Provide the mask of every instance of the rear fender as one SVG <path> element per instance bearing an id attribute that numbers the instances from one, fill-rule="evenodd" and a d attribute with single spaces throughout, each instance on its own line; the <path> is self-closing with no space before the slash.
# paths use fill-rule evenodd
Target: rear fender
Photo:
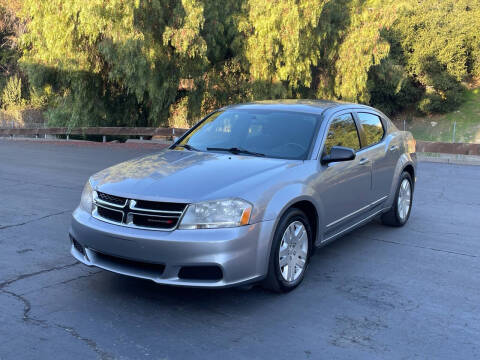
<path id="1" fill-rule="evenodd" d="M 416 161 L 415 154 L 411 154 L 404 152 L 400 157 L 396 165 L 390 191 L 389 196 L 385 204 L 385 207 L 390 208 L 393 204 L 393 203 L 400 178 L 400 176 L 404 170 L 407 165 L 412 165 L 416 173 Z M 415 181 L 415 179 L 412 180 Z"/>

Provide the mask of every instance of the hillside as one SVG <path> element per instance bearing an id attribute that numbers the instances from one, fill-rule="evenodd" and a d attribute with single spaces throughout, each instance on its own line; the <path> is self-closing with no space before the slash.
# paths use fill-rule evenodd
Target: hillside
<path id="1" fill-rule="evenodd" d="M 456 121 L 455 132 L 455 142 L 480 143 L 480 87 L 465 91 L 465 101 L 458 110 L 442 115 L 437 115 L 422 117 L 400 116 L 394 121 L 399 128 L 404 129 L 404 124 L 403 122 L 406 118 L 406 128 L 413 133 L 414 137 L 418 140 L 433 141 L 452 142 L 454 124 Z"/>

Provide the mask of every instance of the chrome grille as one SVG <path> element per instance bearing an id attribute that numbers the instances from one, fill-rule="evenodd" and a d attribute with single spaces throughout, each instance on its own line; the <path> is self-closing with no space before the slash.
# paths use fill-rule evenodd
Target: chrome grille
<path id="1" fill-rule="evenodd" d="M 123 220 L 123 211 L 119 210 L 116 210 L 105 207 L 99 205 L 96 210 L 98 215 L 99 216 L 110 221 L 121 223 Z"/>
<path id="2" fill-rule="evenodd" d="M 112 204 L 124 206 L 126 205 L 127 200 L 128 199 L 115 196 L 100 192 L 97 192 L 98 199 L 106 202 Z"/>
<path id="3" fill-rule="evenodd" d="M 93 196 L 94 206 L 92 216 L 100 220 L 118 225 L 135 228 L 154 230 L 172 231 L 176 228 L 188 204 L 178 203 L 157 202 L 123 198 L 95 191 Z"/>

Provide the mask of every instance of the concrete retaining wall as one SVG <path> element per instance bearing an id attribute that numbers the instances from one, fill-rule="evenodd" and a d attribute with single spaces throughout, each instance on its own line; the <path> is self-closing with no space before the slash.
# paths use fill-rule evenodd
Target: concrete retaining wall
<path id="1" fill-rule="evenodd" d="M 450 143 L 436 142 L 420 141 L 416 141 L 416 151 L 424 153 L 442 153 L 449 154 L 472 155 L 480 155 L 480 144 L 462 143 Z"/>

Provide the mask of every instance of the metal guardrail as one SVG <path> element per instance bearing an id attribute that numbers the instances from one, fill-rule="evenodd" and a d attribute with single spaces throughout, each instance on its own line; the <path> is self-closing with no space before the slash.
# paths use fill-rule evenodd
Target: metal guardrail
<path id="1" fill-rule="evenodd" d="M 179 136 L 185 133 L 188 129 L 174 128 L 135 127 L 80 127 L 76 128 L 58 127 L 51 127 L 49 128 L 0 128 L 0 136 L 13 136 L 17 135 L 30 136 L 59 135 L 81 135 L 126 136 Z"/>
<path id="2" fill-rule="evenodd" d="M 0 128 L 0 136 L 13 136 L 17 135 L 24 136 L 37 136 L 35 137 L 50 135 L 83 135 L 99 135 L 104 136 L 104 142 L 106 136 L 157 136 L 174 137 L 183 135 L 188 129 L 176 128 L 133 127 L 84 127 L 74 128 L 59 127 L 55 128 Z M 480 144 L 462 143 L 450 143 L 438 142 L 416 141 L 416 151 L 421 152 L 440 153 L 466 155 L 480 155 Z"/>

